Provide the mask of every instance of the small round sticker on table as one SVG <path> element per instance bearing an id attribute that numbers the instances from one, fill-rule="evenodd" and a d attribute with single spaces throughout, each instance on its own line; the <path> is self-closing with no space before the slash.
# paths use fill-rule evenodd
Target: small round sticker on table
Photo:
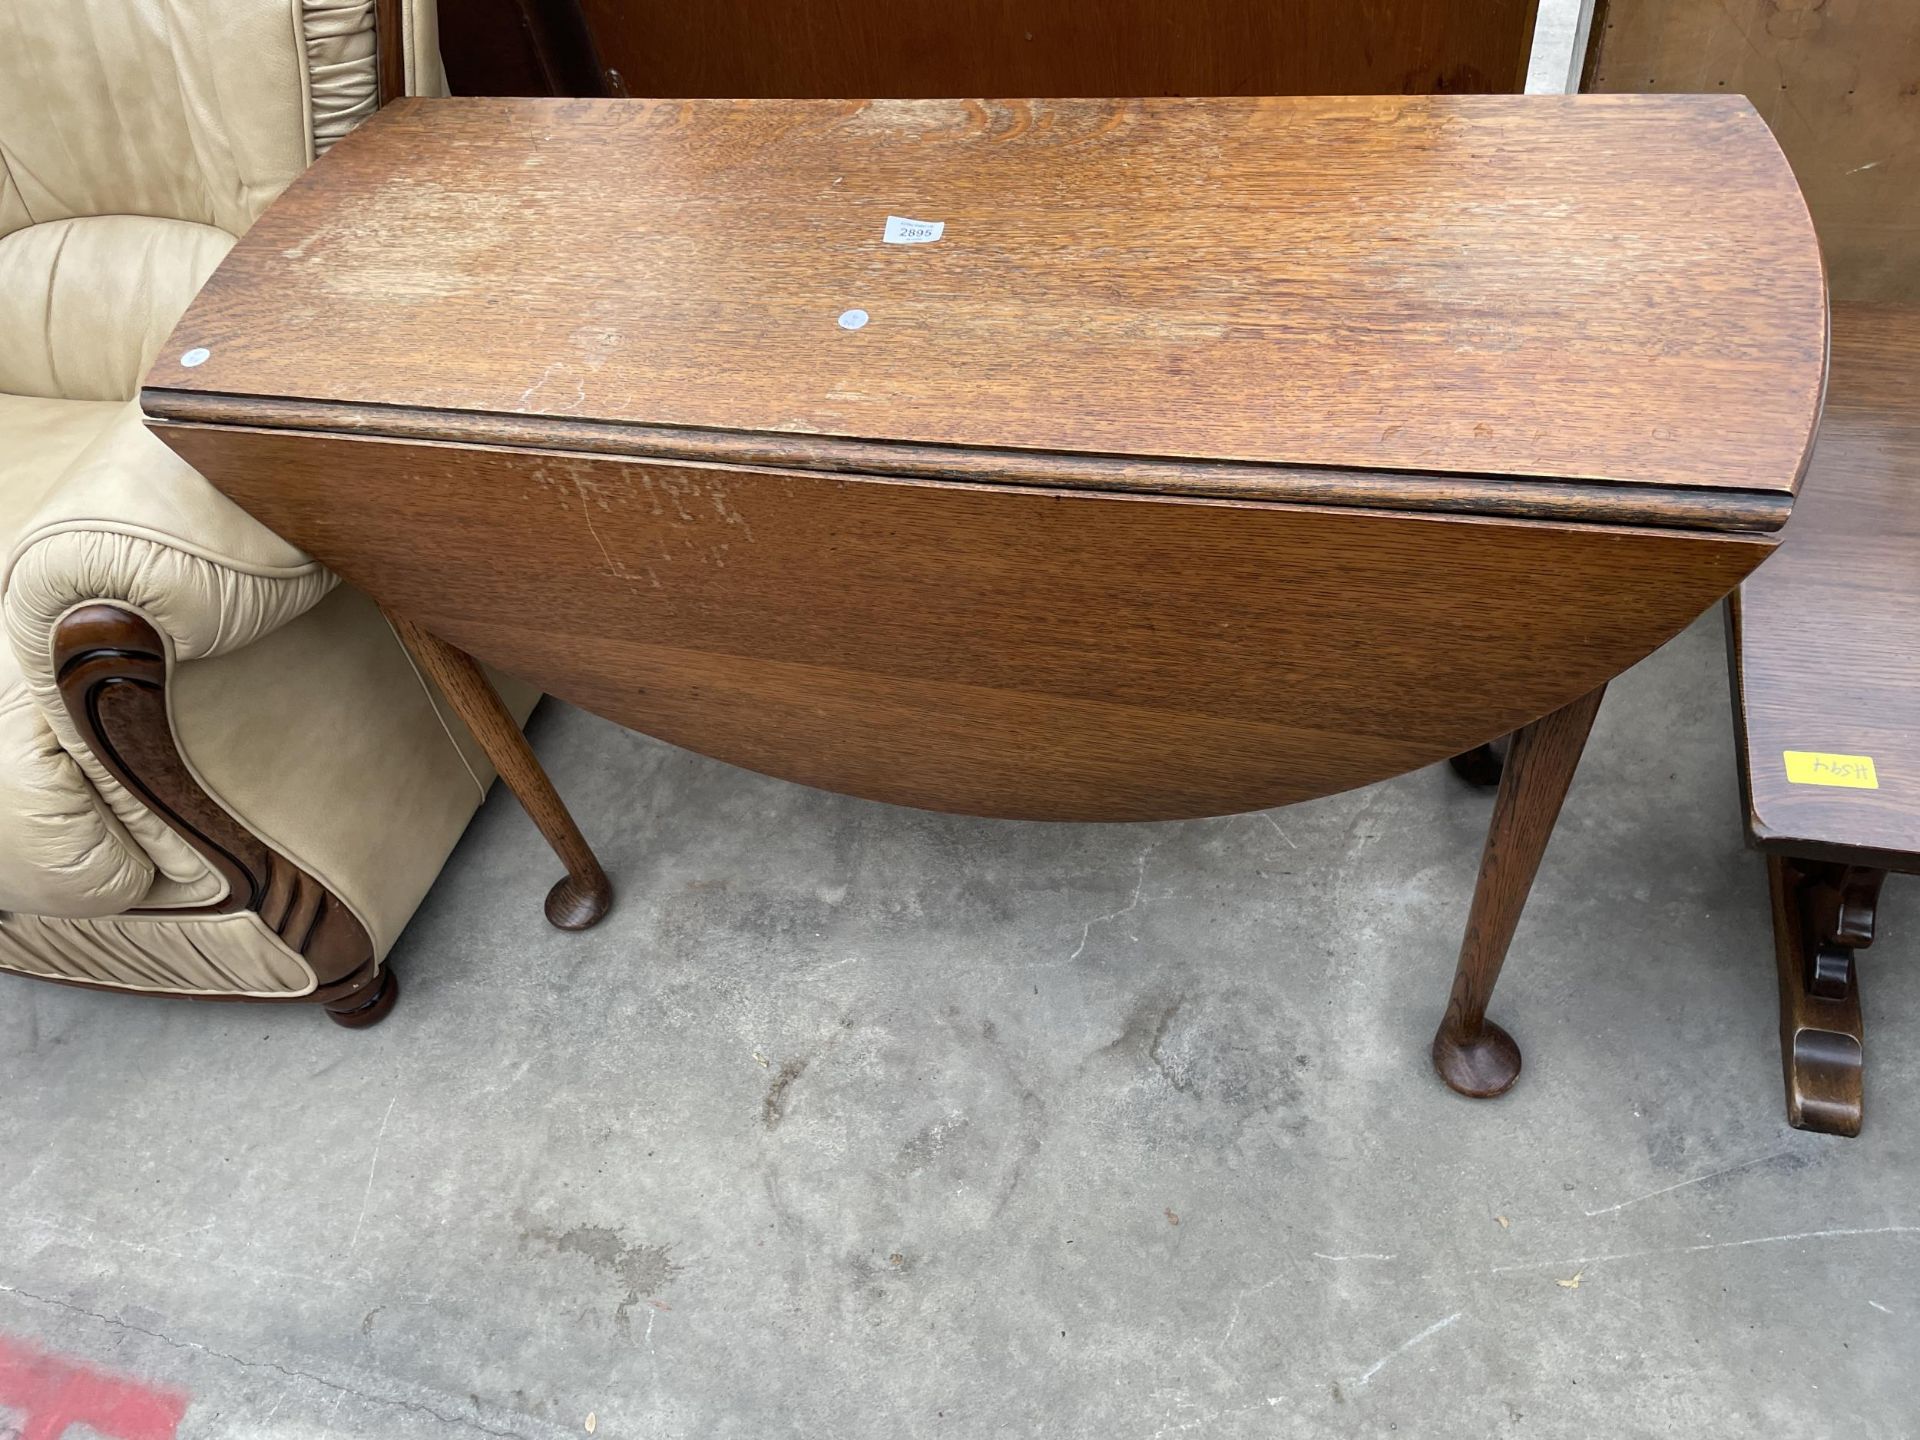
<path id="1" fill-rule="evenodd" d="M 180 365 L 186 368 L 195 368 L 206 362 L 210 357 L 210 350 L 204 347 L 194 347 L 184 352 L 179 359 Z"/>
<path id="2" fill-rule="evenodd" d="M 863 309 L 856 308 L 843 311 L 838 318 L 838 324 L 843 330 L 856 331 L 867 325 L 870 318 L 868 312 Z"/>

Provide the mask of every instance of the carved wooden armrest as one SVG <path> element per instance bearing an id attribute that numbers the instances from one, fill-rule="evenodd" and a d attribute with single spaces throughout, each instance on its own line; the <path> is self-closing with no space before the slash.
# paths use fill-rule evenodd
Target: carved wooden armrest
<path id="1" fill-rule="evenodd" d="M 174 916 L 252 911 L 314 970 L 318 988 L 298 999 L 321 1003 L 337 1023 L 359 1028 L 385 1017 L 397 996 L 397 981 L 378 964 L 371 936 L 338 895 L 242 825 L 197 782 L 181 754 L 168 718 L 166 651 L 160 635 L 144 617 L 122 606 L 103 602 L 75 608 L 57 623 L 53 638 L 54 659 L 63 702 L 83 741 L 114 778 L 187 842 L 227 882 L 228 896 L 217 904 L 193 909 L 143 910 L 128 913 Z"/>

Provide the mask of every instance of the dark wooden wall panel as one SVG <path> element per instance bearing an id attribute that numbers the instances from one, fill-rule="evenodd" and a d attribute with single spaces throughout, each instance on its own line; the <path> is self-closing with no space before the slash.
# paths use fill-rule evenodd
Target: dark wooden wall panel
<path id="1" fill-rule="evenodd" d="M 484 17 L 504 10 L 574 12 L 583 18 L 598 56 L 585 70 L 604 76 L 602 93 L 720 97 L 965 97 L 1508 92 L 1523 88 L 1537 0 L 913 0 L 442 0 L 444 46 L 456 93 L 488 93 L 481 56 L 504 49 L 512 39 L 480 28 Z"/>
<path id="2" fill-rule="evenodd" d="M 1835 299 L 1903 303 L 1920 302 L 1920 4 L 1913 0 L 1610 0 L 1596 20 L 1585 88 L 1601 92 L 1744 92 L 1771 126 L 1796 173 L 1821 238 Z"/>
<path id="3" fill-rule="evenodd" d="M 514 96 L 600 96 L 615 93 L 598 60 L 576 0 L 438 0 L 442 53 L 451 91 L 457 95 Z"/>

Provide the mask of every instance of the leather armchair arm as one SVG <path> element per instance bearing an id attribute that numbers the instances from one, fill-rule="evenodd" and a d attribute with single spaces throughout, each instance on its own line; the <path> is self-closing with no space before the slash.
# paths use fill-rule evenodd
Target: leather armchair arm
<path id="1" fill-rule="evenodd" d="M 93 752 L 62 699 L 59 683 L 60 628 L 75 611 L 105 603 L 143 618 L 164 646 L 168 666 L 245 647 L 311 608 L 337 583 L 329 571 L 249 518 L 144 429 L 134 404 L 77 459 L 22 530 L 0 576 L 0 608 L 19 669 L 48 727 L 164 881 L 174 882 L 174 903 L 215 900 L 232 879 L 118 780 Z"/>

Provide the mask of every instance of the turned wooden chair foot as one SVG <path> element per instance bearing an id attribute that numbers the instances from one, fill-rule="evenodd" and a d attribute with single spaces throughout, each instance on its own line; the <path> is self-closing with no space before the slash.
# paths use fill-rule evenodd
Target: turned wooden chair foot
<path id="1" fill-rule="evenodd" d="M 1885 871 L 1829 862 L 1805 861 L 1770 854 L 1767 861 L 1773 909 L 1780 1010 L 1780 1036 L 1788 1123 L 1797 1128 L 1850 1137 L 1859 1135 L 1863 1122 L 1863 1025 L 1854 952 L 1872 943 L 1877 899 Z"/>
<path id="2" fill-rule="evenodd" d="M 329 1018 L 336 1024 L 346 1028 L 368 1028 L 379 1023 L 392 1011 L 399 995 L 400 984 L 394 971 L 383 966 L 374 985 L 336 1001 L 327 1002 L 324 1007 Z"/>
<path id="3" fill-rule="evenodd" d="M 1501 781 L 1511 737 L 1503 737 L 1450 757 L 1448 763 L 1456 775 L 1476 787 L 1491 788 Z"/>
<path id="4" fill-rule="evenodd" d="M 398 638 L 447 697 L 497 770 L 568 871 L 550 890 L 545 901 L 545 916 L 555 927 L 575 931 L 591 927 L 607 914 L 613 900 L 610 881 L 512 716 L 477 663 L 469 655 L 391 610 L 384 611 Z"/>
<path id="5" fill-rule="evenodd" d="M 1601 687 L 1514 733 L 1506 757 L 1449 1003 L 1430 1051 L 1435 1070 L 1450 1088 L 1471 1098 L 1489 1098 L 1504 1093 L 1517 1081 L 1521 1067 L 1520 1047 L 1506 1031 L 1486 1019 L 1486 1009 L 1540 861 L 1549 840 L 1605 689 Z"/>

